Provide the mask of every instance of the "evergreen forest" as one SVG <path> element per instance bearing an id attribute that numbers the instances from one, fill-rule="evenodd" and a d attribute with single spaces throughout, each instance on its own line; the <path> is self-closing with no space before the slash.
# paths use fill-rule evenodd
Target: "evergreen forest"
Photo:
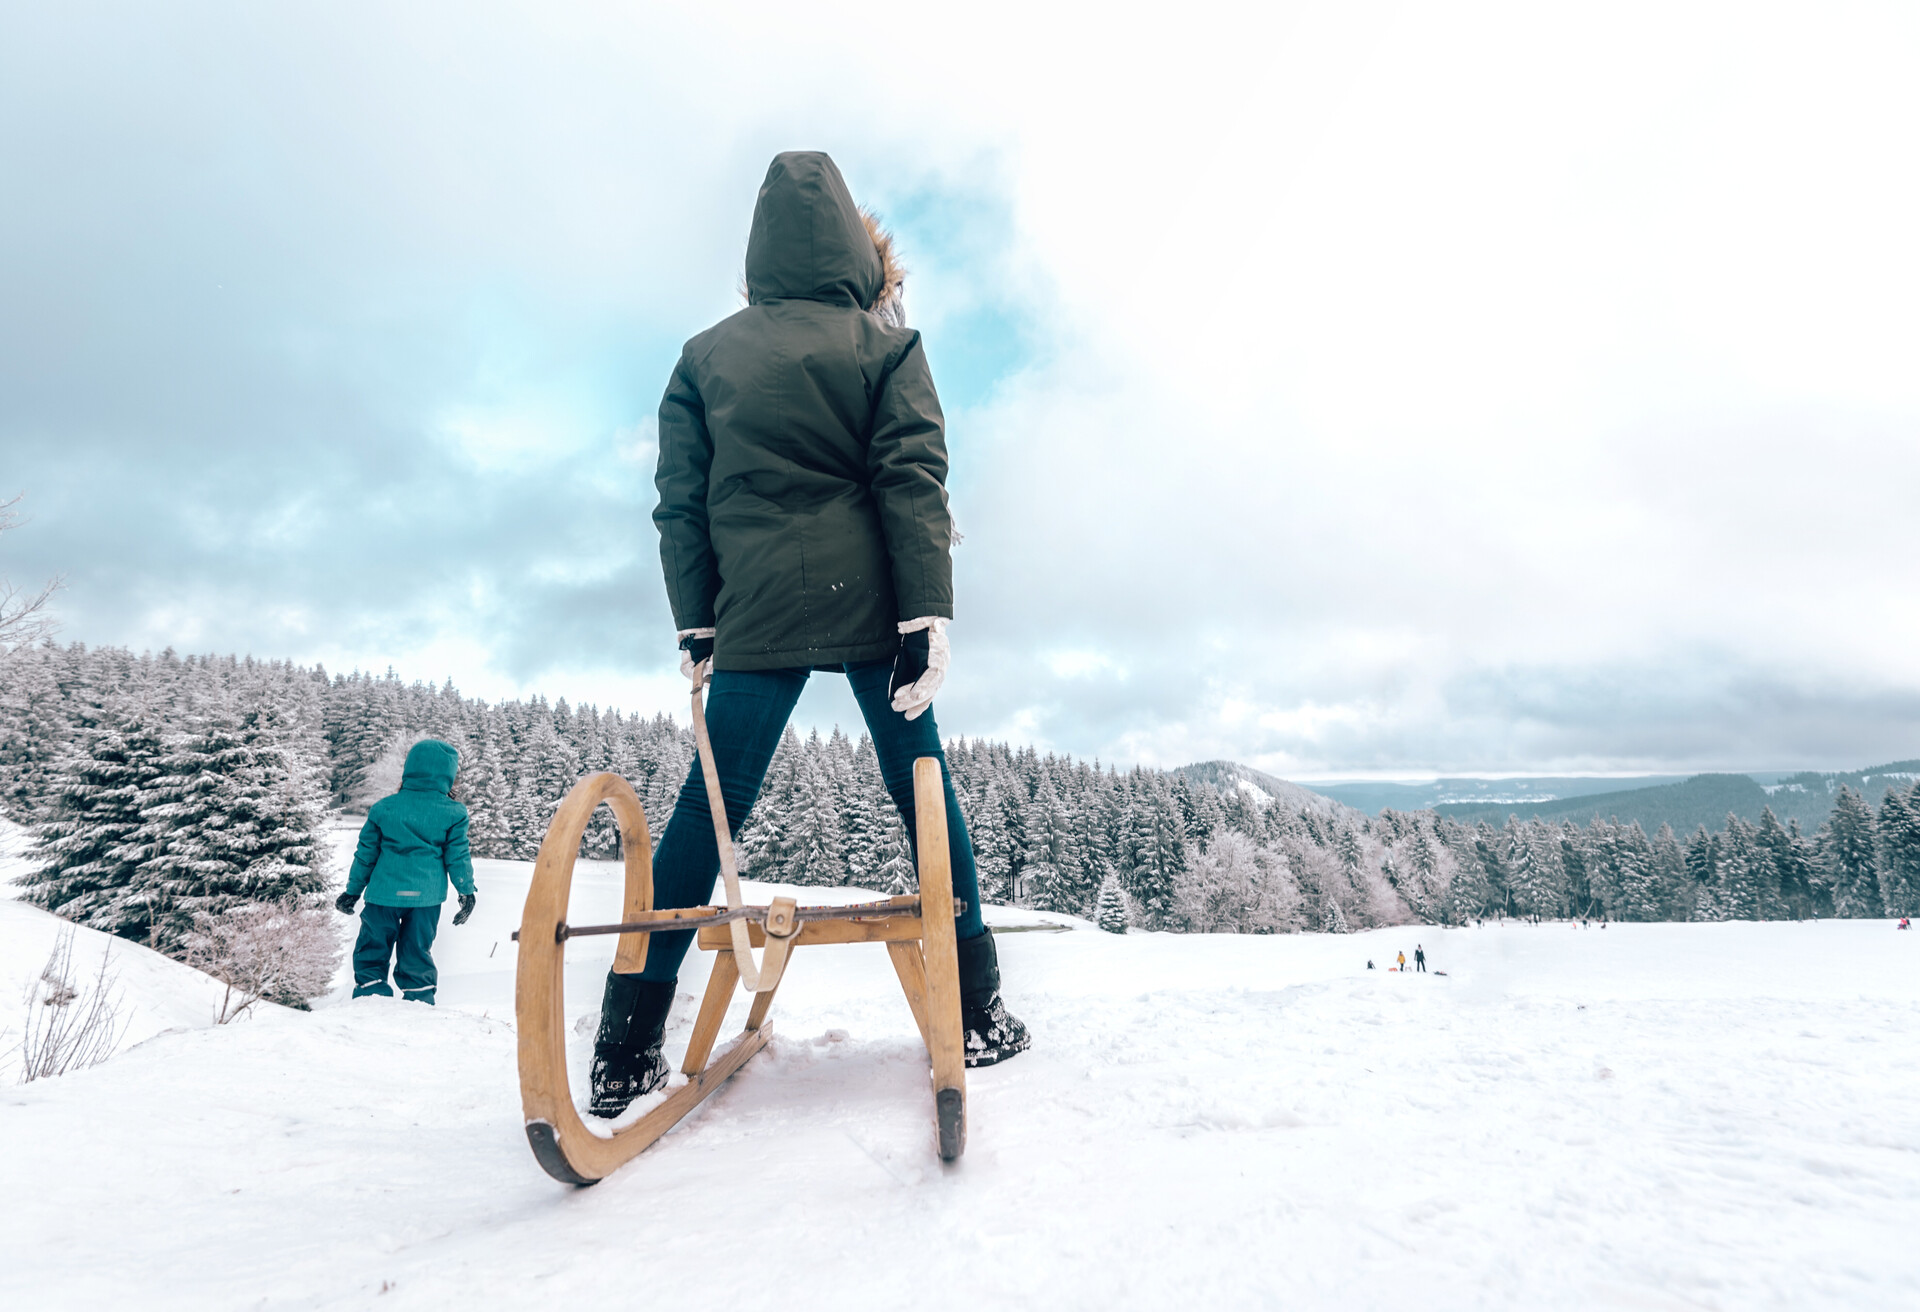
<path id="1" fill-rule="evenodd" d="M 584 774 L 607 769 L 628 778 L 642 799 L 657 843 L 694 755 L 690 731 L 673 721 L 541 698 L 490 703 L 392 674 L 331 674 L 315 665 L 47 643 L 0 656 L 0 808 L 32 836 L 25 897 L 70 919 L 178 953 L 199 916 L 251 902 L 317 897 L 327 891 L 327 814 L 358 811 L 397 787 L 405 749 L 423 736 L 445 739 L 462 753 L 456 794 L 468 807 L 475 856 L 530 860 L 561 797 Z M 1920 784 L 1888 791 L 1876 807 L 1844 786 L 1813 833 L 1768 811 L 1681 834 L 1666 826 L 1509 817 L 1500 827 L 1419 810 L 1368 816 L 1298 790 L 1277 797 L 1226 776 L 1108 766 L 1004 743 L 959 739 L 947 746 L 987 900 L 1077 915 L 1111 930 L 1263 933 L 1349 930 L 1393 923 L 1463 924 L 1493 917 L 1689 920 L 1886 916 L 1920 912 Z M 787 733 L 739 840 L 744 874 L 767 881 L 909 891 L 914 881 L 906 834 L 884 789 L 869 740 Z M 582 843 L 589 857 L 617 856 L 619 836 L 603 807 Z"/>

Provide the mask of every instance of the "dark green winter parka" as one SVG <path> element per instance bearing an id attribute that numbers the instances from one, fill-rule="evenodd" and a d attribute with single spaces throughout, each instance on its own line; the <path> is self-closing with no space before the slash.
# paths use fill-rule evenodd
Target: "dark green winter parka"
<path id="1" fill-rule="evenodd" d="M 400 790 L 370 806 L 350 871 L 345 892 L 364 895 L 370 905 L 399 907 L 444 903 L 449 879 L 462 895 L 475 892 L 469 847 L 467 808 L 448 796 L 458 770 L 458 753 L 449 743 L 425 739 L 411 747 L 405 760 Z"/>
<path id="2" fill-rule="evenodd" d="M 659 410 L 658 525 L 666 583 L 677 629 L 716 627 L 715 668 L 741 670 L 830 665 L 889 657 L 898 648 L 897 621 L 953 614 L 943 418 L 918 334 L 869 312 L 886 288 L 881 252 L 832 160 L 822 152 L 777 155 L 759 192 L 745 260 L 749 306 L 687 342 Z"/>

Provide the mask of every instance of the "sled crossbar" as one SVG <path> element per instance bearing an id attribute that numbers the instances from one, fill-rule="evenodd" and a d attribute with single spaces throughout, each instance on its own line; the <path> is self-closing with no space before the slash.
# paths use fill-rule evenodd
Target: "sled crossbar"
<path id="1" fill-rule="evenodd" d="M 754 905 L 733 909 L 710 906 L 646 912 L 627 922 L 574 927 L 563 921 L 555 927 L 555 942 L 581 937 L 635 933 L 663 930 L 690 930 L 724 926 L 740 919 L 763 926 L 771 907 Z M 857 904 L 802 906 L 793 909 L 793 919 L 798 922 L 887 920 L 903 916 L 918 917 L 921 913 L 921 898 L 909 895 L 883 901 Z M 966 911 L 966 901 L 956 898 L 952 900 L 956 919 Z M 517 942 L 521 931 L 515 930 L 510 937 Z"/>

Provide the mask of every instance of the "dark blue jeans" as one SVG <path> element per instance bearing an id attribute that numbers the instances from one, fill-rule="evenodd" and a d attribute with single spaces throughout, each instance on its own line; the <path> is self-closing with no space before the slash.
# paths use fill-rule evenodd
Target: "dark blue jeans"
<path id="1" fill-rule="evenodd" d="M 394 907 L 366 903 L 362 910 L 360 931 L 353 953 L 355 983 L 354 998 L 370 995 L 393 996 L 387 981 L 389 961 L 393 961 L 393 976 L 405 999 L 434 1004 L 438 973 L 430 955 L 440 915 L 441 905 Z"/>
<path id="2" fill-rule="evenodd" d="M 973 938 L 985 932 L 972 848 L 947 768 L 931 706 L 913 721 L 890 707 L 891 659 L 846 666 L 845 672 L 872 737 L 884 784 L 900 813 L 918 859 L 912 772 L 915 759 L 930 755 L 940 760 L 944 784 L 954 895 L 966 902 L 966 911 L 956 922 L 958 938 Z M 716 671 L 710 687 L 705 714 L 731 833 L 737 838 L 750 813 L 789 718 L 810 675 L 808 668 L 744 672 Z M 654 907 L 668 909 L 706 904 L 712 896 L 720 862 L 704 775 L 696 757 L 654 858 Z M 662 982 L 674 980 L 693 937 L 692 931 L 653 933 L 642 978 Z"/>

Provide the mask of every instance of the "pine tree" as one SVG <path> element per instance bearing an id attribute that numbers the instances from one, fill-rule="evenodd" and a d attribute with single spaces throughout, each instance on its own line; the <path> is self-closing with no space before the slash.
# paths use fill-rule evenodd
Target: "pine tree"
<path id="1" fill-rule="evenodd" d="M 147 935 L 148 945 L 177 955 L 195 929 L 197 915 L 217 915 L 240 903 L 284 901 L 325 888 L 319 817 L 302 794 L 297 769 L 256 714 L 243 719 L 225 707 L 216 707 L 173 744 L 148 792 L 151 800 L 142 810 L 149 855 L 133 873 L 129 894 L 159 912 Z"/>
<path id="2" fill-rule="evenodd" d="M 1508 881 L 1512 908 L 1516 913 L 1537 918 L 1561 914 L 1565 873 L 1559 863 L 1557 834 L 1553 834 L 1537 821 L 1522 825 L 1510 814 L 1505 829 Z"/>
<path id="3" fill-rule="evenodd" d="M 1725 832 L 1721 837 L 1718 870 L 1719 879 L 1715 900 L 1720 919 L 1754 920 L 1762 918 L 1765 901 L 1765 875 L 1756 841 L 1755 826 L 1729 813 Z"/>
<path id="4" fill-rule="evenodd" d="M 512 793 L 499 756 L 499 745 L 492 729 L 489 725 L 478 740 L 470 760 L 463 757 L 457 793 L 469 810 L 469 844 L 473 855 L 482 858 L 510 859 L 514 850 L 514 838 L 510 812 Z"/>
<path id="5" fill-rule="evenodd" d="M 969 835 L 973 850 L 978 881 L 983 899 L 992 902 L 1003 902 L 1011 899 L 1013 845 L 1000 786 L 996 780 L 988 779 L 980 803 L 972 809 L 969 819 Z"/>
<path id="6" fill-rule="evenodd" d="M 60 653 L 50 645 L 37 649 L 22 648 L 0 658 L 0 774 L 0 812 L 28 826 L 45 817 L 53 801 L 59 763 L 69 752 L 72 735 L 62 691 L 54 674 Z"/>
<path id="7" fill-rule="evenodd" d="M 1619 832 L 1613 850 L 1615 902 L 1613 914 L 1617 919 L 1633 921 L 1659 920 L 1662 908 L 1662 892 L 1653 849 L 1637 819 Z"/>
<path id="8" fill-rule="evenodd" d="M 1684 856 L 1687 898 L 1691 919 L 1709 920 L 1718 918 L 1714 899 L 1719 880 L 1718 874 L 1719 848 L 1717 841 L 1701 824 L 1687 843 Z"/>
<path id="9" fill-rule="evenodd" d="M 1102 881 L 1096 907 L 1096 922 L 1101 930 L 1116 934 L 1125 934 L 1128 929 L 1128 917 L 1125 896 L 1117 873 L 1110 869 Z"/>
<path id="10" fill-rule="evenodd" d="M 874 848 L 875 864 L 873 882 L 890 896 L 912 895 L 918 892 L 918 880 L 903 827 L 895 818 L 892 823 L 884 827 L 877 837 Z"/>
<path id="11" fill-rule="evenodd" d="M 1877 828 L 1872 811 L 1859 793 L 1842 784 L 1835 797 L 1833 809 L 1816 840 L 1819 859 L 1832 900 L 1834 915 L 1847 918 L 1876 917 L 1884 913 L 1885 902 L 1880 885 L 1877 858 Z"/>
<path id="12" fill-rule="evenodd" d="M 1811 862 L 1803 841 L 1779 822 L 1770 807 L 1765 807 L 1757 828 L 1756 843 L 1766 873 L 1762 882 L 1767 895 L 1766 913 L 1771 918 L 1803 919 L 1812 912 Z"/>
<path id="13" fill-rule="evenodd" d="M 163 911 L 133 888 L 139 867 L 151 854 L 151 825 L 142 812 L 155 801 L 154 786 L 163 775 L 169 748 L 153 709 L 137 705 L 117 713 L 103 728 L 87 731 L 77 744 L 78 752 L 59 764 L 51 813 L 35 827 L 37 868 L 20 877 L 27 901 L 85 926 L 136 939 L 148 936 Z"/>
<path id="14" fill-rule="evenodd" d="M 1322 932 L 1332 934 L 1346 934 L 1351 932 L 1344 912 L 1337 900 L 1328 899 L 1322 923 Z"/>
<path id="15" fill-rule="evenodd" d="M 833 789 L 817 750 L 802 752 L 796 790 L 789 814 L 785 846 L 785 879 L 798 885 L 837 886 L 846 882 L 847 871 L 840 849 L 841 828 Z M 817 734 L 812 745 L 818 747 Z"/>
<path id="16" fill-rule="evenodd" d="M 875 887 L 876 849 L 884 825 L 893 822 L 870 739 L 864 733 L 857 743 L 847 748 L 845 760 L 836 764 L 834 778 L 840 824 L 840 847 L 846 870 L 846 881 L 854 886 Z"/>
<path id="17" fill-rule="evenodd" d="M 1920 782 L 1907 791 L 1889 790 L 1882 802 L 1877 824 L 1880 854 L 1880 880 L 1886 916 L 1909 916 L 1920 914 Z"/>

